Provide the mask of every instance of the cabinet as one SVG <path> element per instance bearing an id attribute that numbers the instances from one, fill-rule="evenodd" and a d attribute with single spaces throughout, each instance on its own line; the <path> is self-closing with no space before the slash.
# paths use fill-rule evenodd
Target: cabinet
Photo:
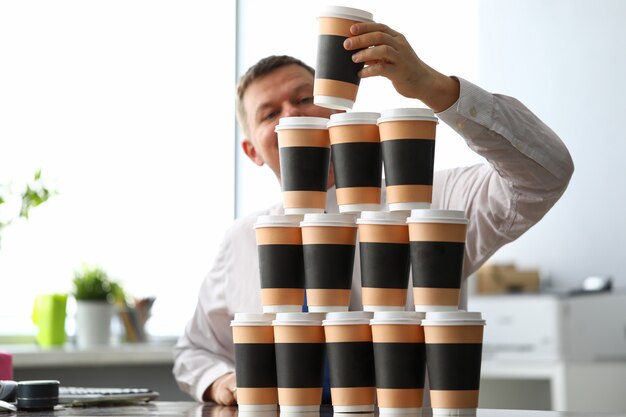
<path id="1" fill-rule="evenodd" d="M 600 411 L 613 412 L 626 411 L 626 293 L 603 293 L 583 296 L 551 295 L 471 296 L 468 302 L 469 310 L 482 312 L 487 323 L 484 336 L 481 395 L 481 408 L 506 408 L 549 409 L 561 411 Z"/>

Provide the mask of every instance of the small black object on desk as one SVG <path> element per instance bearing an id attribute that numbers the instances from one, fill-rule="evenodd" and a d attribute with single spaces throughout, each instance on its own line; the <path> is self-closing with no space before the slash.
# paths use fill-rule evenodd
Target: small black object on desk
<path id="1" fill-rule="evenodd" d="M 58 404 L 59 394 L 59 381 L 55 380 L 35 380 L 31 381 L 21 381 L 17 383 L 17 395 L 16 393 L 17 408 L 21 410 L 52 410 Z"/>

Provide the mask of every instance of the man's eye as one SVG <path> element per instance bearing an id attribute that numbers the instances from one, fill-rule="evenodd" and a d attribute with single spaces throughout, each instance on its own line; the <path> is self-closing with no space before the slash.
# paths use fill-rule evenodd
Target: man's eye
<path id="1" fill-rule="evenodd" d="M 269 120 L 274 119 L 278 114 L 278 112 L 274 111 L 265 115 L 262 120 L 266 121 Z"/>
<path id="2" fill-rule="evenodd" d="M 313 97 L 304 97 L 298 102 L 301 104 L 308 104 L 313 103 Z"/>

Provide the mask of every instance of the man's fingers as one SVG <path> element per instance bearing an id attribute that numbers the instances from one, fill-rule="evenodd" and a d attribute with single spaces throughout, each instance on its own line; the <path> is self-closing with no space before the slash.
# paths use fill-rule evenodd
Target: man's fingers
<path id="1" fill-rule="evenodd" d="M 383 32 L 395 37 L 399 33 L 387 26 L 387 25 L 375 22 L 361 22 L 355 24 L 351 26 L 350 30 L 353 35 L 357 35 L 372 32 Z"/>
<path id="2" fill-rule="evenodd" d="M 232 405 L 236 404 L 236 378 L 234 373 L 228 373 L 219 378 L 211 385 L 210 389 L 211 399 L 218 404 L 223 405 Z"/>
<path id="3" fill-rule="evenodd" d="M 224 405 L 228 405 L 228 406 L 236 404 L 236 398 L 233 391 L 232 392 L 229 388 L 223 387 L 221 387 L 218 392 L 216 402 L 219 404 Z"/>
<path id="4" fill-rule="evenodd" d="M 394 45 L 394 41 L 393 36 L 386 33 L 380 32 L 372 32 L 348 38 L 344 41 L 344 48 L 348 50 L 356 50 L 378 45 Z"/>
<path id="5" fill-rule="evenodd" d="M 365 63 L 375 61 L 389 62 L 392 63 L 397 62 L 398 56 L 398 51 L 391 47 L 387 45 L 382 45 L 374 47 L 365 49 L 358 52 L 354 54 L 352 58 L 354 62 L 361 63 Z"/>
<path id="6" fill-rule="evenodd" d="M 388 69 L 389 65 L 381 62 L 377 62 L 363 68 L 359 73 L 360 78 L 365 78 L 377 76 L 387 76 L 389 71 Z"/>

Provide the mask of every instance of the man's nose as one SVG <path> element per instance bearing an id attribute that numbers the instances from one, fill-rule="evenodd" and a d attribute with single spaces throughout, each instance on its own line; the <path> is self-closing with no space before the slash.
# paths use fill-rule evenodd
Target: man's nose
<path id="1" fill-rule="evenodd" d="M 299 106 L 295 105 L 290 102 L 288 102 L 283 105 L 283 113 L 282 117 L 289 117 L 304 116 L 302 110 Z"/>

